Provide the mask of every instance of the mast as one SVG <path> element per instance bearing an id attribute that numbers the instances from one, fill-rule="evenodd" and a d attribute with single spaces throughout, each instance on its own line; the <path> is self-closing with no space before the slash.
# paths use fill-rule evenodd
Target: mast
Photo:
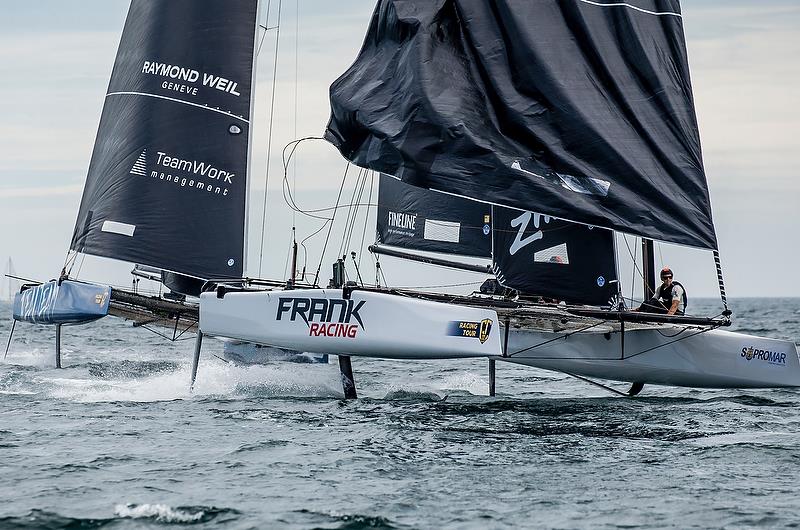
<path id="1" fill-rule="evenodd" d="M 242 276 L 246 278 L 248 271 L 248 250 L 250 206 L 250 193 L 252 182 L 252 144 L 254 131 L 254 127 L 248 127 L 248 143 L 245 185 L 245 218 L 243 234 L 243 251 Z M 257 74 L 260 20 L 261 11 L 263 4 L 261 0 L 256 0 L 256 12 L 253 45 L 253 55 L 252 70 L 250 90 L 250 111 L 249 115 L 253 120 L 255 107 L 257 78 Z M 264 25 L 266 34 L 268 23 L 268 19 Z M 267 12 L 267 19 L 269 15 Z"/>
<path id="2" fill-rule="evenodd" d="M 643 268 L 642 272 L 643 280 L 643 300 L 646 301 L 654 296 L 656 289 L 655 262 L 654 245 L 653 240 L 649 239 L 643 238 L 642 243 Z"/>

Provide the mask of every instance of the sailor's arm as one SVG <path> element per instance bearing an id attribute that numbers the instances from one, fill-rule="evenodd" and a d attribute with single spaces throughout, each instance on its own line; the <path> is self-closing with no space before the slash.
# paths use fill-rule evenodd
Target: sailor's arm
<path id="1" fill-rule="evenodd" d="M 679 300 L 677 299 L 673 299 L 672 302 L 671 306 L 668 311 L 667 315 L 675 315 L 676 312 L 679 306 Z"/>

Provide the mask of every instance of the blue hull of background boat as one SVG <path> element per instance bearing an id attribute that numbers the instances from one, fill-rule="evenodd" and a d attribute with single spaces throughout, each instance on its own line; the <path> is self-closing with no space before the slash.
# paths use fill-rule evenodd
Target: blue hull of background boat
<path id="1" fill-rule="evenodd" d="M 13 319 L 38 324 L 79 324 L 93 321 L 103 317 L 108 314 L 111 291 L 110 287 L 63 280 L 60 285 L 54 281 L 30 288 L 16 295 L 14 300 L 13 311 Z"/>

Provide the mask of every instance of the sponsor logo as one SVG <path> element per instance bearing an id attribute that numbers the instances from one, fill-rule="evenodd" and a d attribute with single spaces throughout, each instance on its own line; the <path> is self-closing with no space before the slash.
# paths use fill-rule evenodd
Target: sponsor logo
<path id="1" fill-rule="evenodd" d="M 411 230 L 415 230 L 417 214 L 393 212 L 394 211 L 388 211 L 388 222 L 390 227 Z"/>
<path id="2" fill-rule="evenodd" d="M 233 184 L 234 173 L 219 169 L 208 163 L 194 160 L 185 160 L 174 156 L 170 156 L 163 152 L 158 152 L 157 165 L 162 166 L 166 168 L 178 170 L 185 173 L 190 173 L 196 176 L 200 176 L 227 184 Z"/>
<path id="3" fill-rule="evenodd" d="M 748 362 L 753 360 L 766 362 L 773 365 L 784 366 L 786 365 L 786 353 L 782 352 L 777 352 L 755 348 L 752 346 L 747 347 L 743 347 L 741 351 L 741 357 L 745 358 Z"/>
<path id="4" fill-rule="evenodd" d="M 492 327 L 492 321 L 489 319 L 485 319 L 481 321 L 481 326 L 479 332 L 479 339 L 482 344 L 488 340 Z"/>
<path id="5" fill-rule="evenodd" d="M 492 327 L 492 319 L 485 319 L 480 322 L 460 321 L 450 321 L 446 335 L 459 337 L 474 338 L 478 339 L 482 344 L 486 342 L 490 335 Z"/>
<path id="6" fill-rule="evenodd" d="M 237 97 L 242 96 L 238 90 L 238 83 L 210 73 L 202 73 L 197 70 L 177 65 L 152 61 L 144 61 L 141 70 L 142 74 L 164 78 L 160 88 L 169 91 L 194 96 L 198 95 L 199 86 L 206 87 L 224 92 Z"/>
<path id="7" fill-rule="evenodd" d="M 160 180 L 184 188 L 190 188 L 214 195 L 228 196 L 230 192 L 229 185 L 233 184 L 236 177 L 235 173 L 216 167 L 208 162 L 184 159 L 159 151 L 154 162 L 155 168 L 148 171 L 148 164 L 149 158 L 147 148 L 142 152 L 134 163 L 129 173 L 133 175 Z"/>
<path id="8" fill-rule="evenodd" d="M 339 337 L 353 339 L 357 337 L 359 329 L 365 329 L 363 321 L 359 313 L 367 301 L 361 301 L 357 303 L 352 300 L 315 298 L 301 298 L 281 297 L 279 300 L 276 321 L 287 319 L 292 322 L 300 318 L 309 328 L 309 336 Z"/>
<path id="9" fill-rule="evenodd" d="M 531 212 L 525 212 L 521 215 L 510 222 L 511 228 L 517 228 L 519 229 L 515 239 L 509 250 L 510 254 L 514 255 L 520 250 L 526 246 L 536 241 L 540 240 L 545 236 L 539 226 L 550 222 L 550 217 L 539 214 L 535 214 Z M 538 231 L 525 237 L 525 234 L 532 219 L 534 226 Z"/>
<path id="10" fill-rule="evenodd" d="M 599 287 L 603 287 L 606 283 L 606 279 L 602 276 L 599 276 L 596 281 L 596 282 Z"/>
<path id="11" fill-rule="evenodd" d="M 483 234 L 488 236 L 490 234 L 491 230 L 491 228 L 489 224 L 485 224 L 483 227 Z"/>
<path id="12" fill-rule="evenodd" d="M 406 213 L 390 211 L 388 213 L 388 233 L 400 236 L 413 238 L 416 234 L 416 227 L 417 213 Z"/>
<path id="13" fill-rule="evenodd" d="M 95 300 L 94 300 L 97 305 L 101 306 L 105 303 L 107 298 L 107 294 L 105 293 L 101 293 L 103 294 L 98 294 L 95 296 Z"/>

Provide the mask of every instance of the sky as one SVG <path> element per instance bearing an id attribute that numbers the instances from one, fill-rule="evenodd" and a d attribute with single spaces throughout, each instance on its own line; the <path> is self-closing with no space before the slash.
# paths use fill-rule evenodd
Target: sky
<path id="1" fill-rule="evenodd" d="M 800 282 L 794 281 L 800 257 L 800 173 L 796 162 L 800 145 L 800 3 L 795 0 L 683 0 L 683 15 L 703 149 L 728 296 L 800 296 Z M 108 81 L 128 5 L 127 0 L 1 0 L 0 31 L 0 274 L 11 256 L 18 274 L 38 281 L 56 277 L 62 267 L 69 244 Z M 370 0 L 282 0 L 273 139 L 270 162 L 264 251 L 258 249 L 263 213 L 275 32 L 268 32 L 259 56 L 250 216 L 248 274 L 285 279 L 292 224 L 296 224 L 299 241 L 314 233 L 321 223 L 293 215 L 281 196 L 281 149 L 294 138 L 322 135 L 329 116 L 328 87 L 355 59 L 375 4 Z M 332 206 L 346 164 L 334 148 L 322 141 L 302 144 L 290 179 L 295 183 L 296 200 L 304 209 Z M 657 266 L 670 265 L 691 296 L 709 297 L 718 295 L 712 254 L 663 244 L 657 245 Z M 448 289 L 471 291 L 482 277 L 387 259 L 381 260 L 387 280 L 394 286 L 455 286 Z M 80 277 L 127 286 L 130 265 L 88 257 L 80 268 Z M 324 284 L 340 246 L 345 215 L 340 215 L 321 265 Z M 318 268 L 325 232 L 308 240 L 300 258 L 311 272 Z M 627 293 L 638 286 L 624 242 L 619 239 L 620 275 Z M 352 247 L 363 259 L 361 273 L 370 280 L 375 276 L 372 260 L 358 244 Z M 374 219 L 359 218 L 358 227 L 368 244 L 373 236 Z M 270 2 L 269 27 L 277 24 L 277 2 Z"/>

